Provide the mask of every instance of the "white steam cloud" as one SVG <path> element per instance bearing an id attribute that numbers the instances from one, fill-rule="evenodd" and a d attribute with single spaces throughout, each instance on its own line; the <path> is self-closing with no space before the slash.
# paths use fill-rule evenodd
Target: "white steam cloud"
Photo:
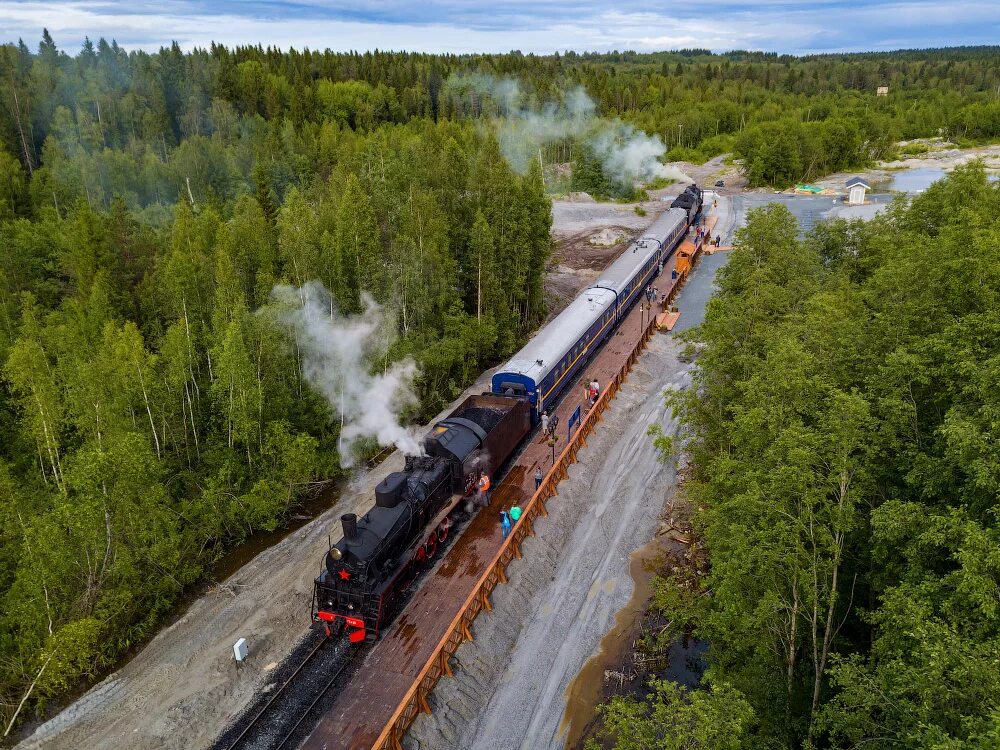
<path id="1" fill-rule="evenodd" d="M 583 88 L 578 86 L 561 94 L 561 102 L 540 102 L 524 93 L 516 80 L 508 78 L 499 79 L 487 74 L 452 75 L 448 83 L 449 89 L 457 95 L 471 98 L 473 106 L 481 112 L 495 115 L 499 120 L 498 138 L 502 152 L 513 169 L 523 174 L 542 146 L 568 139 L 587 143 L 609 177 L 623 186 L 660 177 L 689 182 L 694 181 L 679 168 L 662 163 L 660 159 L 667 151 L 659 136 L 651 136 L 617 119 L 607 121 L 596 116 L 597 106 Z"/>
<path id="2" fill-rule="evenodd" d="M 386 366 L 381 373 L 372 374 L 369 364 L 373 356 L 386 350 L 391 340 L 391 325 L 382 308 L 368 294 L 362 293 L 363 313 L 346 317 L 337 311 L 331 295 L 319 281 L 311 281 L 299 288 L 285 285 L 275 286 L 270 296 L 279 306 L 278 318 L 292 329 L 298 348 L 304 377 L 325 396 L 333 410 L 341 419 L 340 451 L 342 466 L 352 466 L 355 459 L 353 446 L 360 438 L 375 438 L 381 446 L 393 445 L 410 456 L 423 453 L 418 433 L 401 425 L 399 415 L 403 409 L 418 402 L 413 386 L 417 365 L 409 359 Z"/>

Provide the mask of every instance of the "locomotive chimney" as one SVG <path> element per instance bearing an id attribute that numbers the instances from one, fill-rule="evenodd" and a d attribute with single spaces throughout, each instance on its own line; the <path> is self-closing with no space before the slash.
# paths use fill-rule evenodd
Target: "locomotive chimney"
<path id="1" fill-rule="evenodd" d="M 341 516 L 344 535 L 346 539 L 353 540 L 357 535 L 357 515 L 353 513 L 348 513 Z"/>

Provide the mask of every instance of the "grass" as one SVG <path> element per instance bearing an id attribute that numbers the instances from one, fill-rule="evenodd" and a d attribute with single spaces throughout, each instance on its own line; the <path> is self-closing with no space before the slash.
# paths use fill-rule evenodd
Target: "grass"
<path id="1" fill-rule="evenodd" d="M 646 184 L 646 190 L 654 190 L 661 189 L 676 183 L 675 179 L 663 177 L 657 177 Z"/>

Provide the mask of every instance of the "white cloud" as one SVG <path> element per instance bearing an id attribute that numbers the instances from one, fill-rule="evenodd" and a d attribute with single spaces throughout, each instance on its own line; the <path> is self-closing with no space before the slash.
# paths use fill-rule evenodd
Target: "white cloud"
<path id="1" fill-rule="evenodd" d="M 0 0 L 0 41 L 21 38 L 33 45 L 47 26 L 60 47 L 74 53 L 85 36 L 113 38 L 127 48 L 156 49 L 176 39 L 184 49 L 216 42 L 335 49 L 403 49 L 434 52 L 501 52 L 513 49 L 541 53 L 570 49 L 585 50 L 635 49 L 641 51 L 685 47 L 707 47 L 718 51 L 737 48 L 798 52 L 996 43 L 1000 36 L 1000 4 L 969 0 L 957 0 L 948 4 L 927 0 L 903 0 L 849 4 L 824 0 L 726 0 L 688 5 L 656 0 L 631 9 L 611 0 L 510 0 L 500 3 L 477 0 L 428 0 L 419 3 L 406 0 L 295 0 L 292 4 L 274 0 L 208 2 L 204 0 L 177 0 L 122 2 L 115 0 Z"/>

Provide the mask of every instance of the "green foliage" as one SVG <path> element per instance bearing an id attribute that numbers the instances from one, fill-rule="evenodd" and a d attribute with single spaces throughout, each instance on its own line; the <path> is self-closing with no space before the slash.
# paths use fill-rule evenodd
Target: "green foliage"
<path id="1" fill-rule="evenodd" d="M 898 200 L 885 215 L 867 223 L 822 225 L 800 242 L 793 217 L 779 205 L 750 213 L 703 323 L 690 337 L 703 343 L 693 388 L 671 400 L 693 434 L 687 446 L 695 473 L 687 489 L 697 509 L 695 523 L 712 563 L 702 598 L 658 582 L 656 605 L 710 642 L 708 684 L 729 684 L 747 699 L 758 720 L 752 746 L 989 747 L 998 735 L 1000 632 L 1000 536 L 996 516 L 1000 456 L 992 439 L 1000 326 L 999 191 L 976 164 L 960 170 L 908 204 Z"/>
<path id="2" fill-rule="evenodd" d="M 725 684 L 702 690 L 689 691 L 668 680 L 653 680 L 649 694 L 644 701 L 617 697 L 601 710 L 606 734 L 613 738 L 613 750 L 736 750 L 753 747 L 748 741 L 749 730 L 755 721 L 753 709 L 739 693 Z M 597 750 L 601 745 L 592 740 L 587 743 L 588 750 Z"/>
<path id="3" fill-rule="evenodd" d="M 660 461 L 665 463 L 669 461 L 674 457 L 676 449 L 676 442 L 675 438 L 669 435 L 665 434 L 661 426 L 657 424 L 652 424 L 648 429 L 647 434 L 653 438 L 653 442 L 659 454 Z"/>
<path id="4" fill-rule="evenodd" d="M 304 381 L 297 347 L 266 304 L 275 285 L 323 281 L 344 313 L 361 310 L 363 294 L 389 308 L 386 345 L 372 369 L 409 355 L 420 363 L 418 418 L 437 412 L 488 367 L 516 349 L 545 314 L 542 282 L 550 244 L 551 208 L 538 166 L 519 176 L 506 164 L 494 139 L 470 123 L 432 120 L 427 91 L 378 81 L 339 80 L 331 68 L 315 79 L 274 62 L 220 48 L 183 55 L 176 47 L 151 57 L 102 43 L 74 59 L 61 54 L 49 39 L 36 56 L 0 46 L 0 76 L 17 96 L 20 109 L 0 108 L 0 525 L 0 716 L 6 722 L 32 682 L 37 682 L 21 718 L 92 679 L 153 630 L 220 553 L 256 531 L 278 529 L 301 498 L 341 474 L 332 408 Z"/>
<path id="5" fill-rule="evenodd" d="M 481 372 L 515 350 L 546 314 L 542 280 L 550 249 L 551 208 L 535 155 L 524 175 L 510 170 L 495 139 L 471 120 L 493 114 L 481 101 L 443 85 L 454 72 L 500 71 L 519 78 L 531 98 L 548 101 L 558 89 L 581 85 L 598 103 L 598 115 L 620 118 L 700 160 L 735 148 L 756 182 L 780 183 L 880 158 L 896 139 L 936 135 L 975 140 L 997 136 L 995 49 L 795 59 L 744 52 L 462 57 L 396 53 L 343 54 L 254 47 L 129 52 L 103 40 L 69 57 L 46 32 L 35 55 L 24 45 L 0 45 L 0 74 L 7 106 L 0 108 L 0 711 L 7 717 L 51 655 L 31 702 L 42 702 L 90 678 L 145 636 L 220 551 L 259 528 L 276 528 L 310 485 L 337 475 L 337 429 L 327 404 L 302 380 L 296 347 L 260 309 L 275 284 L 322 280 L 344 311 L 359 310 L 363 291 L 390 309 L 394 323 L 388 358 L 412 356 L 419 362 L 420 417 L 437 412 Z M 950 492 L 984 528 L 994 493 L 990 366 L 996 230 L 963 211 L 993 197 L 973 172 L 961 172 L 949 188 L 936 188 L 867 229 L 836 228 L 802 248 L 788 219 L 773 211 L 752 222 L 707 324 L 718 345 L 707 361 L 733 368 L 710 383 L 703 427 L 722 470 L 735 449 L 768 463 L 728 489 L 755 504 L 774 493 L 781 503 L 763 518 L 779 527 L 780 546 L 749 551 L 756 575 L 777 575 L 788 553 L 819 581 L 802 589 L 803 607 L 831 601 L 831 570 L 865 559 L 866 506 L 888 495 L 922 503 Z M 765 705 L 783 665 L 770 644 L 746 651 L 746 670 L 731 677 L 762 717 L 811 701 L 808 665 L 792 675 L 793 690 Z M 595 154 L 566 139 L 543 148 L 544 164 L 576 163 L 577 189 L 629 200 L 642 193 L 609 180 Z M 753 613 L 762 632 L 780 632 L 783 594 L 742 573 L 758 603 L 732 604 L 725 617 Z M 842 468 L 865 458 L 858 498 L 836 512 L 818 501 Z M 926 321 L 951 321 L 947 333 L 968 342 L 954 361 L 940 353 L 949 339 Z M 759 371 L 763 361 L 780 368 L 805 357 L 789 384 Z M 769 394 L 769 402 L 726 414 L 751 387 Z M 839 576 L 831 622 L 851 611 Z M 855 446 L 870 413 L 882 442 Z M 938 279 L 934 294 L 906 294 L 915 278 Z M 905 460 L 896 472 L 869 465 L 883 453 Z M 798 491 L 808 495 L 791 522 L 783 516 Z M 814 417 L 809 404 L 839 414 L 843 424 Z M 808 520 L 824 533 L 804 541 L 801 525 Z M 886 81 L 894 94 L 876 101 L 871 91 Z M 724 646 L 726 619 L 711 624 Z M 877 676 L 880 665 L 861 659 L 860 667 Z M 934 362 L 911 379 L 909 367 Z M 776 315 L 798 322 L 773 327 Z M 853 629 L 876 627 L 850 618 Z"/>

